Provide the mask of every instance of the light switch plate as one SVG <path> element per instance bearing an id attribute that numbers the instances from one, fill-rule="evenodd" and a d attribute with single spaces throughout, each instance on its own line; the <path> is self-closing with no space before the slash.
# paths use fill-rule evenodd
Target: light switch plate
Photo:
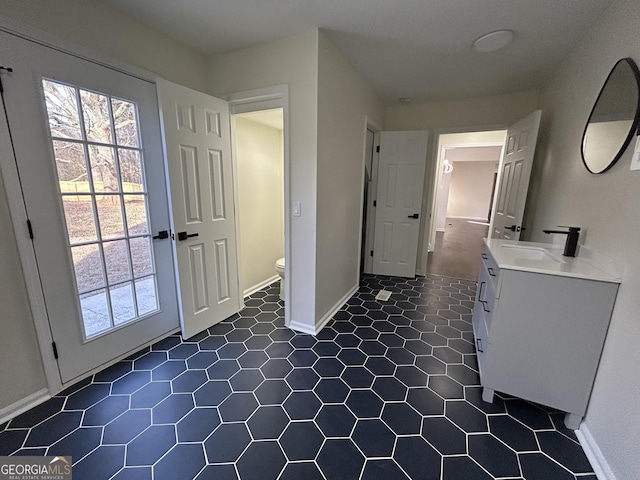
<path id="1" fill-rule="evenodd" d="M 292 205 L 292 214 L 293 216 L 300 217 L 301 215 L 301 202 L 293 202 Z"/>

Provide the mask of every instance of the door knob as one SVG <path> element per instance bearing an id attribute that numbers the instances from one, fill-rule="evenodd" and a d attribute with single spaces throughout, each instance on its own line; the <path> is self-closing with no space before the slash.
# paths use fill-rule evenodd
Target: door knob
<path id="1" fill-rule="evenodd" d="M 187 240 L 188 238 L 200 236 L 199 235 L 198 233 L 189 234 L 185 231 L 181 232 L 178 232 L 178 240 L 181 241 Z"/>
<path id="2" fill-rule="evenodd" d="M 158 234 L 152 237 L 154 239 L 165 239 L 169 238 L 169 231 L 165 230 L 161 231 L 159 231 Z"/>
<path id="3" fill-rule="evenodd" d="M 412 214 L 414 215 L 408 215 L 408 218 L 412 218 L 417 219 L 419 218 L 419 214 L 417 213 Z"/>

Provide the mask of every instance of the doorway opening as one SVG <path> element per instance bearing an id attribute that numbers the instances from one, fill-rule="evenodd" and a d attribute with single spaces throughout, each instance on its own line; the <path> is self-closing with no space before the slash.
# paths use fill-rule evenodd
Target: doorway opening
<path id="1" fill-rule="evenodd" d="M 487 237 L 491 220 L 495 189 L 506 133 L 506 129 L 480 132 L 444 133 L 437 136 L 437 169 L 434 176 L 434 193 L 430 232 L 428 243 L 427 273 L 476 280 L 478 273 L 478 258 L 482 250 L 482 239 Z"/>
<path id="2" fill-rule="evenodd" d="M 370 270 L 367 266 L 367 248 L 368 230 L 374 226 L 373 218 L 369 217 L 374 212 L 370 212 L 370 202 L 372 207 L 375 196 L 374 176 L 377 180 L 377 169 L 374 171 L 375 128 L 367 123 L 365 134 L 364 157 L 364 174 L 362 214 L 361 237 L 360 274 Z"/>
<path id="3" fill-rule="evenodd" d="M 284 325 L 289 326 L 291 322 L 293 296 L 290 282 L 292 269 L 290 212 L 290 180 L 288 90 L 287 84 L 231 94 L 227 96 L 231 117 L 232 150 L 236 191 L 236 203 L 239 207 L 239 220 L 238 225 L 239 249 L 240 287 L 245 297 L 273 282 L 280 280 L 278 292 L 284 306 Z M 270 255 L 263 255 L 261 271 L 262 280 L 256 275 L 244 275 L 245 270 L 252 268 L 249 253 L 243 252 L 249 237 L 260 244 L 260 235 L 245 225 L 246 234 L 242 232 L 240 226 L 243 221 L 256 215 L 251 212 L 255 203 L 255 191 L 241 199 L 239 181 L 247 180 L 247 189 L 256 182 L 262 183 L 265 192 L 262 201 L 272 206 L 269 214 L 263 219 L 255 219 L 254 223 L 266 222 L 265 228 L 269 230 L 273 245 Z M 271 169 L 265 177 L 256 176 L 256 172 L 245 173 L 242 180 L 242 169 L 238 162 L 238 147 L 243 134 L 237 130 L 238 123 L 253 122 L 264 134 L 265 128 L 271 147 Z M 260 142 L 249 131 L 248 142 L 242 142 L 246 152 L 260 152 Z M 265 168 L 269 162 L 264 161 L 259 167 Z M 243 220 L 242 202 L 245 204 Z M 284 267 L 281 261 L 284 257 Z M 284 279 L 280 278 L 284 272 Z M 254 250 L 251 255 L 257 254 Z"/>
<path id="4" fill-rule="evenodd" d="M 284 212 L 284 195 L 283 108 L 278 108 L 233 115 L 235 144 L 234 144 L 238 191 L 237 196 L 238 202 L 237 209 L 239 236 L 240 289 L 245 297 L 267 286 L 281 280 L 277 272 L 276 263 L 283 264 L 285 255 Z"/>

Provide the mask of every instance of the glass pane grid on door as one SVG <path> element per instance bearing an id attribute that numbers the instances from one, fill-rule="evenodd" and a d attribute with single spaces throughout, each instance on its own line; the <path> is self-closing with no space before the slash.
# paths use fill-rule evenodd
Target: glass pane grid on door
<path id="1" fill-rule="evenodd" d="M 65 216 L 68 241 L 74 268 L 76 288 L 82 315 L 85 339 L 90 339 L 158 311 L 158 290 L 149 225 L 149 202 L 144 176 L 143 156 L 139 135 L 139 126 L 136 105 L 132 102 L 43 78 L 43 88 L 60 194 Z"/>

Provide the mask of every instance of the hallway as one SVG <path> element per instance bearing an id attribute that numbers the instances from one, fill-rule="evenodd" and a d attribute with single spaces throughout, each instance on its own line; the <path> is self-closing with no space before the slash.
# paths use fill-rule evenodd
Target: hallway
<path id="1" fill-rule="evenodd" d="M 429 253 L 426 273 L 476 281 L 478 277 L 480 258 L 483 247 L 483 240 L 488 234 L 488 225 L 470 221 L 465 219 L 447 218 L 445 232 L 437 232 L 434 252 Z"/>

